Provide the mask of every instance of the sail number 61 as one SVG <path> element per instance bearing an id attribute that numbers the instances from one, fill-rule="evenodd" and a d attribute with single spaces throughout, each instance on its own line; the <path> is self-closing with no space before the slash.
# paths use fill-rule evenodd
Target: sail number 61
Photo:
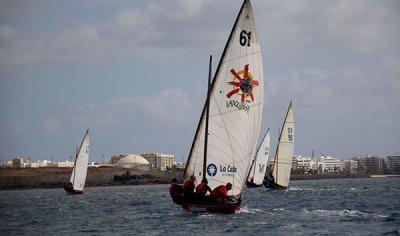
<path id="1" fill-rule="evenodd" d="M 240 33 L 240 40 L 239 38 L 240 44 L 241 46 L 245 46 L 250 47 L 251 33 L 252 32 L 247 32 L 244 30 L 243 29 Z"/>

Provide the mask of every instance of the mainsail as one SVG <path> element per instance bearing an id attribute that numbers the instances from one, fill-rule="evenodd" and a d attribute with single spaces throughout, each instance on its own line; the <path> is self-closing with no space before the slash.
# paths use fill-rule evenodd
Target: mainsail
<path id="1" fill-rule="evenodd" d="M 86 179 L 87 173 L 89 154 L 89 137 L 88 133 L 88 129 L 85 134 L 79 149 L 78 150 L 76 157 L 74 166 L 70 179 L 70 181 L 73 185 L 73 189 L 78 191 L 82 191 L 84 187 Z"/>
<path id="2" fill-rule="evenodd" d="M 202 173 L 206 114 L 204 107 L 189 154 L 184 176 L 195 175 L 198 181 L 205 176 L 211 189 L 229 182 L 233 185 L 230 195 L 239 195 L 246 180 L 250 164 L 255 152 L 256 143 L 258 139 L 262 115 L 264 87 L 263 74 L 260 46 L 256 30 L 255 21 L 249 0 L 245 0 L 240 10 L 215 73 L 210 92 L 208 142 L 206 173 Z"/>
<path id="3" fill-rule="evenodd" d="M 266 171 L 269 154 L 270 144 L 270 133 L 269 129 L 268 129 L 263 138 L 258 149 L 254 159 L 252 163 L 247 181 L 251 182 L 257 185 L 261 185 L 263 182 Z"/>
<path id="4" fill-rule="evenodd" d="M 275 180 L 275 183 L 283 187 L 288 187 L 289 183 L 291 170 L 293 153 L 294 145 L 295 134 L 294 125 L 294 115 L 293 113 L 292 102 L 291 102 L 288 109 L 280 134 L 274 161 L 273 175 Z"/>

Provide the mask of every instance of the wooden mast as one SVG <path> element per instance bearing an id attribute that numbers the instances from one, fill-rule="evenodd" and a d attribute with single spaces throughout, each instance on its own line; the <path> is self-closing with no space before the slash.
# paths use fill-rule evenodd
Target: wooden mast
<path id="1" fill-rule="evenodd" d="M 208 86 L 207 94 L 206 107 L 206 115 L 205 134 L 204 152 L 203 169 L 203 180 L 206 179 L 207 158 L 207 154 L 208 138 L 208 133 L 209 115 L 210 96 L 211 84 L 211 77 L 212 59 L 212 55 L 210 55 L 209 67 Z"/>

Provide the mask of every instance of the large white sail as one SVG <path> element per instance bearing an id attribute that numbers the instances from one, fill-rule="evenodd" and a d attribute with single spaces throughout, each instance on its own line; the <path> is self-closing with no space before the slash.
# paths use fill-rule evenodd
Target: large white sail
<path id="1" fill-rule="evenodd" d="M 82 191 L 84 187 L 86 179 L 87 173 L 88 164 L 89 156 L 89 140 L 88 129 L 85 134 L 79 149 L 77 153 L 73 170 L 70 179 L 70 181 L 73 185 L 73 189 L 78 191 Z"/>
<path id="2" fill-rule="evenodd" d="M 293 112 L 292 103 L 290 103 L 280 134 L 274 161 L 273 175 L 275 179 L 275 183 L 283 187 L 288 187 L 289 183 L 291 170 L 293 153 L 294 147 L 295 134 L 294 125 L 294 116 Z"/>
<path id="3" fill-rule="evenodd" d="M 245 0 L 237 17 L 215 74 L 210 94 L 208 150 L 207 154 L 206 175 L 210 187 L 214 188 L 229 181 L 233 186 L 228 195 L 236 195 L 240 194 L 247 177 L 250 163 L 254 155 L 259 133 L 262 116 L 264 87 L 263 74 L 260 46 L 256 30 L 255 21 L 249 0 Z M 203 157 L 206 113 L 204 107 L 187 162 L 185 176 L 195 175 L 198 181 L 202 179 Z"/>
<path id="4" fill-rule="evenodd" d="M 257 185 L 261 185 L 263 182 L 266 171 L 269 156 L 270 144 L 270 133 L 269 129 L 268 129 L 263 138 L 258 149 L 251 167 L 247 181 L 251 182 Z"/>

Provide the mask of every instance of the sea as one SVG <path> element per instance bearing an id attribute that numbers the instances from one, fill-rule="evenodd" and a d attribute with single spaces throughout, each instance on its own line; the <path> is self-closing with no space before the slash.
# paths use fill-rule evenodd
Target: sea
<path id="1" fill-rule="evenodd" d="M 167 185 L 92 187 L 86 188 L 84 195 L 67 195 L 63 189 L 47 189 L 0 191 L 0 235 L 192 235 L 349 235 L 400 235 L 400 178 L 362 178 L 358 179 L 329 179 L 292 181 L 288 191 L 267 191 L 263 188 L 244 189 L 242 199 L 244 206 L 234 215 L 186 212 L 170 200 Z"/>

